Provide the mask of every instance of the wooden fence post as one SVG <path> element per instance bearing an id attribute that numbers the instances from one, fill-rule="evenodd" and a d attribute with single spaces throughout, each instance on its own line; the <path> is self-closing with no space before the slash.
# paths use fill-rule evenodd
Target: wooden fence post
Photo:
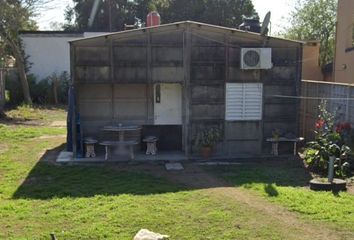
<path id="1" fill-rule="evenodd" d="M 346 105 L 345 120 L 347 122 L 349 122 L 349 107 L 350 101 L 349 101 L 351 89 L 350 85 L 349 87 L 348 85 L 346 89 L 347 89 L 346 99 L 347 97 L 346 101 Z"/>
<path id="2" fill-rule="evenodd" d="M 307 115 L 306 117 L 307 111 L 307 100 L 306 98 L 308 95 L 307 87 L 307 83 L 306 82 L 302 82 L 302 86 L 303 88 L 302 92 L 304 93 L 303 95 L 305 98 L 302 99 L 303 106 L 302 109 L 303 107 L 302 111 L 303 109 L 303 114 L 302 119 L 303 117 L 302 124 L 302 136 L 305 137 L 306 131 L 306 125 Z"/>

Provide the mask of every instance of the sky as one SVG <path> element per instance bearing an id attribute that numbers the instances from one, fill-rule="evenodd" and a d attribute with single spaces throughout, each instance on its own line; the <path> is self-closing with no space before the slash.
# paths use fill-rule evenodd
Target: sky
<path id="1" fill-rule="evenodd" d="M 284 26 L 290 12 L 294 5 L 295 0 L 252 0 L 256 10 L 259 14 L 261 22 L 264 17 L 268 11 L 271 11 L 272 16 L 271 19 L 271 34 L 273 35 L 281 31 Z M 53 0 L 50 5 L 50 8 L 43 13 L 36 19 L 38 23 L 40 30 L 52 30 L 50 26 L 50 22 L 64 22 L 64 10 L 67 5 L 73 5 L 72 0 Z"/>

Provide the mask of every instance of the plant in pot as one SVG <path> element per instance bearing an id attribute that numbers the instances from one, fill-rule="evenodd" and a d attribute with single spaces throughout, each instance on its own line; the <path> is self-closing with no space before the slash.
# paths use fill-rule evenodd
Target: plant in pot
<path id="1" fill-rule="evenodd" d="M 280 136 L 281 135 L 279 130 L 278 129 L 274 129 L 272 132 L 272 138 L 277 141 L 279 140 Z"/>
<path id="2" fill-rule="evenodd" d="M 206 128 L 197 133 L 196 143 L 199 149 L 200 149 L 201 155 L 205 158 L 210 158 L 213 152 L 213 149 L 215 145 L 221 138 L 221 132 L 220 128 L 214 127 L 210 127 L 212 128 Z"/>

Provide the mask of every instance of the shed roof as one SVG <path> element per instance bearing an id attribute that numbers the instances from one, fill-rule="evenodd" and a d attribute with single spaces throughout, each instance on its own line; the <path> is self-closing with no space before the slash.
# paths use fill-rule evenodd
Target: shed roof
<path id="1" fill-rule="evenodd" d="M 176 26 L 185 25 L 192 25 L 198 27 L 202 27 L 209 28 L 210 30 L 230 32 L 230 33 L 237 34 L 241 37 L 253 38 L 256 40 L 262 40 L 265 38 L 261 34 L 257 33 L 240 30 L 239 29 L 226 27 L 215 25 L 192 21 L 180 21 L 182 22 L 177 22 L 148 27 L 117 32 L 108 33 L 91 37 L 81 38 L 68 41 L 73 43 L 80 42 L 84 42 L 88 40 L 102 38 L 100 37 L 105 37 L 125 35 L 131 33 L 135 33 L 141 31 L 145 31 L 149 29 L 170 29 Z M 287 39 L 276 37 L 266 36 L 269 40 L 273 39 L 297 44 L 303 44 L 306 42 L 300 41 Z"/>

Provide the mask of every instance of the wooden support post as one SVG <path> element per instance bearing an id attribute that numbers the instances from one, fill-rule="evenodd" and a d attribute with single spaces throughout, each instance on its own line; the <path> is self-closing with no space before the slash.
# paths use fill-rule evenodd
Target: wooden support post
<path id="1" fill-rule="evenodd" d="M 302 131 L 302 136 L 306 138 L 307 136 L 306 137 L 307 128 L 306 130 L 307 114 L 307 105 L 308 103 L 306 97 L 308 97 L 308 93 L 307 88 L 308 86 L 306 82 L 303 82 L 302 85 L 305 98 L 303 100 L 302 98 L 303 104 L 303 110 Z"/>
<path id="2" fill-rule="evenodd" d="M 296 67 L 297 74 L 296 72 L 295 86 L 296 96 L 301 96 L 302 80 L 302 64 L 297 64 L 297 69 Z M 296 119 L 296 134 L 300 134 L 300 116 L 301 103 L 302 103 L 301 99 L 297 99 L 296 102 L 296 112 L 297 110 Z M 297 49 L 296 51 L 297 53 L 297 57 L 296 59 L 298 63 L 301 63 L 302 62 L 303 54 L 303 48 L 301 44 Z"/>
<path id="3" fill-rule="evenodd" d="M 111 91 L 111 122 L 114 123 L 115 119 L 114 113 L 115 111 L 115 107 L 114 100 L 115 96 L 114 87 L 114 66 L 113 43 L 112 38 L 110 38 L 109 41 L 109 51 L 110 69 L 110 73 Z"/>
<path id="4" fill-rule="evenodd" d="M 75 103 L 72 110 L 72 134 L 72 140 L 73 154 L 73 158 L 76 158 L 77 152 L 77 138 L 76 133 L 77 135 L 76 128 L 76 99 L 72 99 Z M 70 60 L 71 80 L 71 84 L 70 82 L 71 88 L 72 86 L 74 90 L 76 89 L 75 74 L 75 69 L 74 64 L 76 63 L 75 58 L 76 60 L 76 55 L 75 50 L 76 52 L 75 46 L 72 44 L 74 43 L 70 43 Z"/>
<path id="5" fill-rule="evenodd" d="M 346 105 L 345 120 L 347 122 L 349 122 L 350 119 L 349 108 L 350 101 L 349 100 L 350 96 L 351 88 L 352 87 L 348 86 L 345 88 L 347 89 L 346 100 Z"/>
<path id="6" fill-rule="evenodd" d="M 150 124 L 154 124 L 154 91 L 153 87 L 152 70 L 152 53 L 151 38 L 151 34 L 150 30 L 147 30 L 146 34 L 147 50 L 146 68 L 147 72 L 147 122 Z"/>
<path id="7" fill-rule="evenodd" d="M 184 150 L 187 157 L 191 154 L 191 142 L 192 138 L 191 134 L 190 117 L 190 105 L 191 91 L 190 87 L 191 69 L 191 60 L 192 42 L 191 29 L 190 24 L 186 24 L 186 28 L 183 35 L 183 56 L 184 78 L 184 89 L 183 93 L 184 99 L 184 105 L 183 134 Z"/>
<path id="8" fill-rule="evenodd" d="M 224 38 L 225 46 L 225 70 L 224 89 L 224 101 L 226 101 L 226 84 L 229 80 L 229 54 L 230 50 L 229 48 L 230 40 L 230 36 L 229 34 L 225 34 Z M 228 122 L 224 119 L 226 119 L 225 113 L 226 115 L 226 102 L 224 102 L 224 108 L 225 110 L 223 112 L 224 126 L 223 133 L 223 154 L 225 154 L 229 155 L 230 153 L 230 151 L 227 142 L 228 138 L 227 134 L 226 129 L 228 126 Z"/>

